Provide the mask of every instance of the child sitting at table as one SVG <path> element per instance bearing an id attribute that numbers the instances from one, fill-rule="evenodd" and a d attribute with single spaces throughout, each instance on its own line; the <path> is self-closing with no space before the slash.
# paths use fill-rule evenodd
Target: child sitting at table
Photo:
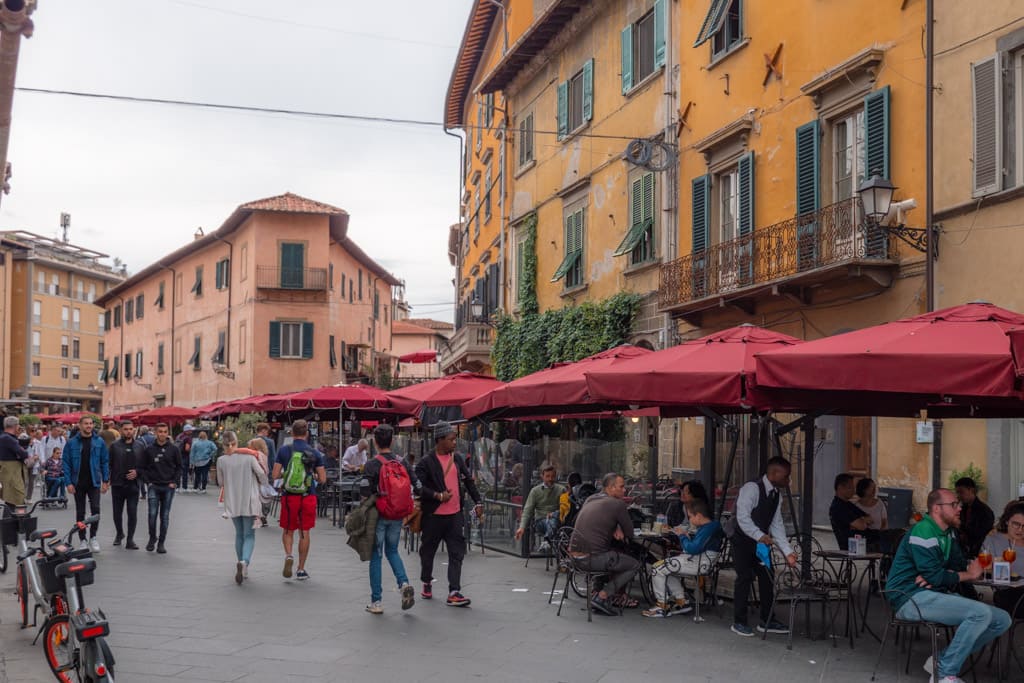
<path id="1" fill-rule="evenodd" d="M 688 509 L 690 526 L 695 530 L 690 534 L 679 534 L 679 540 L 683 553 L 656 562 L 652 567 L 651 575 L 656 604 L 641 614 L 646 617 L 662 618 L 690 612 L 693 608 L 687 603 L 681 577 L 688 576 L 695 577 L 707 573 L 717 560 L 722 546 L 723 533 L 719 522 L 712 520 L 709 504 L 702 500 L 693 500 Z M 670 590 L 668 584 L 671 578 L 678 590 Z"/>

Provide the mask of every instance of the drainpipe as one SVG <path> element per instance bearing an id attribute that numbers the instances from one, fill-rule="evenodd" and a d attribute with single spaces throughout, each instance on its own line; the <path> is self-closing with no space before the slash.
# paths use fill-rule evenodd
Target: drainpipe
<path id="1" fill-rule="evenodd" d="M 934 256 L 937 238 L 933 228 L 934 212 L 934 162 L 933 155 L 934 133 L 934 9 L 934 0 L 926 0 L 926 75 L 925 79 L 926 97 L 925 147 L 926 153 L 925 167 L 926 181 L 925 217 L 926 235 L 926 307 L 928 312 L 935 311 L 935 275 Z"/>
<path id="2" fill-rule="evenodd" d="M 215 238 L 229 246 L 229 261 L 227 277 L 228 300 L 225 337 L 224 362 L 224 367 L 231 368 L 230 359 L 231 319 L 232 309 L 232 283 L 233 255 L 233 242 L 224 239 L 218 236 Z"/>
<path id="3" fill-rule="evenodd" d="M 677 257 L 678 221 L 678 201 L 680 156 L 677 152 L 674 162 L 665 173 L 666 182 L 663 183 L 662 240 L 663 263 L 667 264 L 671 260 Z M 673 76 L 673 34 L 675 3 L 666 3 L 665 27 L 666 31 L 665 44 L 664 90 L 665 122 L 665 141 L 672 144 L 678 151 L 678 140 L 675 133 L 676 129 L 672 124 L 672 117 L 675 110 L 675 90 Z M 663 318 L 663 330 L 662 349 L 672 346 L 671 332 L 673 323 L 671 313 L 664 313 Z"/>
<path id="4" fill-rule="evenodd" d="M 32 20 L 28 18 L 28 14 L 35 9 L 35 1 L 30 4 L 23 0 L 4 0 L 0 10 L 0 174 L 6 169 L 10 134 L 15 81 L 21 37 L 31 37 L 34 27 Z"/>
<path id="5" fill-rule="evenodd" d="M 501 180 L 499 191 L 499 282 L 502 290 L 500 297 L 504 311 L 508 311 L 512 307 L 506 305 L 506 298 L 510 289 L 506 281 L 506 233 L 505 194 L 506 180 L 504 176 L 506 165 L 506 151 L 508 143 L 508 120 L 509 116 L 508 107 L 508 99 L 502 95 L 505 108 L 503 119 L 503 127 L 502 144 L 499 150 L 499 164 L 500 168 L 498 176 Z"/>

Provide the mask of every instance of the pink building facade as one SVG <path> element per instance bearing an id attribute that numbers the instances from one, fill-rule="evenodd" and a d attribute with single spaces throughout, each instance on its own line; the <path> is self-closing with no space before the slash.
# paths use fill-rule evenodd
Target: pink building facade
<path id="1" fill-rule="evenodd" d="M 392 348 L 393 288 L 402 284 L 347 237 L 348 215 L 345 210 L 289 194 L 240 205 L 217 231 L 197 235 L 195 240 L 139 272 L 97 300 L 107 313 L 103 383 L 103 413 L 115 414 L 162 405 L 194 406 L 251 395 L 299 390 L 347 381 L 371 381 L 396 372 Z"/>

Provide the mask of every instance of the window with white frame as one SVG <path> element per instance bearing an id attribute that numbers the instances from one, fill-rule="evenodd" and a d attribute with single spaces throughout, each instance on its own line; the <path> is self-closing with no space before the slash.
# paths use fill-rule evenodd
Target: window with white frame
<path id="1" fill-rule="evenodd" d="M 717 192 L 718 224 L 715 236 L 719 245 L 738 238 L 739 196 L 738 169 L 734 167 L 719 174 L 716 179 Z"/>
<path id="2" fill-rule="evenodd" d="M 60 354 L 63 359 L 69 357 L 69 336 L 61 336 Z"/>
<path id="3" fill-rule="evenodd" d="M 38 331 L 32 331 L 32 351 L 33 355 L 40 355 L 41 351 L 41 333 Z"/>
<path id="4" fill-rule="evenodd" d="M 33 324 L 37 325 L 41 324 L 41 301 L 35 300 L 33 302 Z"/>
<path id="5" fill-rule="evenodd" d="M 532 112 L 525 115 L 519 123 L 518 136 L 518 161 L 519 167 L 524 167 L 534 161 L 534 117 Z"/>
<path id="6" fill-rule="evenodd" d="M 281 358 L 302 358 L 302 323 L 284 322 L 281 325 Z"/>
<path id="7" fill-rule="evenodd" d="M 832 123 L 833 153 L 833 201 L 837 202 L 853 198 L 857 194 L 857 189 L 866 176 L 866 150 L 864 142 L 864 109 L 860 108 L 840 118 Z"/>

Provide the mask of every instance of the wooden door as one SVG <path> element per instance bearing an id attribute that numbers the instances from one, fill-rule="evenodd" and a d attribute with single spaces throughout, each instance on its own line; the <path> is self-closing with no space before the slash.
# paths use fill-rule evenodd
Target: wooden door
<path id="1" fill-rule="evenodd" d="M 845 430 L 846 437 L 844 471 L 850 473 L 859 478 L 871 476 L 872 428 L 872 419 L 868 417 L 846 417 Z"/>

